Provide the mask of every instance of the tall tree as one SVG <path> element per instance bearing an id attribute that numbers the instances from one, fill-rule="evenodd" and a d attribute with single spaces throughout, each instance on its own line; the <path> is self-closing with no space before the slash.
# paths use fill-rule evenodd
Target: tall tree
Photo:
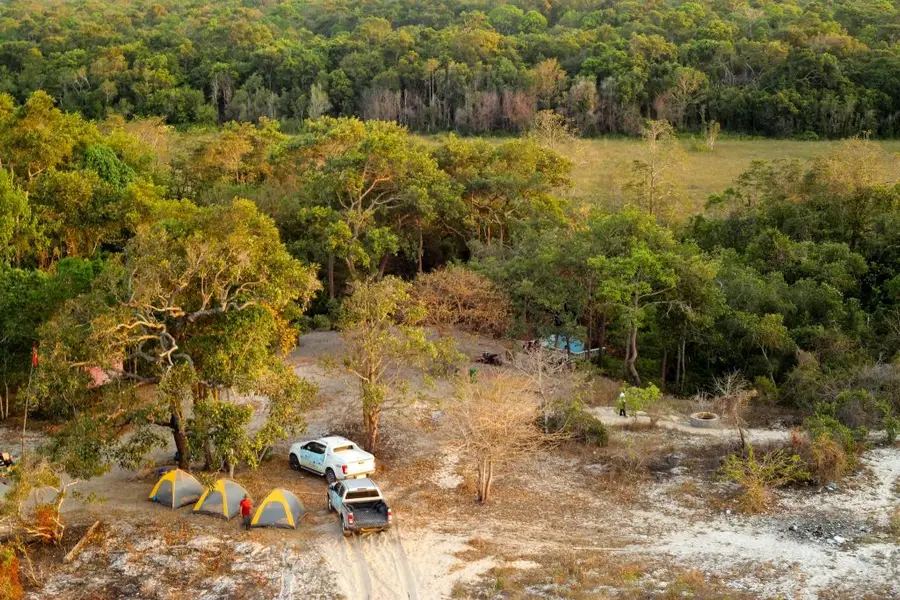
<path id="1" fill-rule="evenodd" d="M 451 339 L 432 340 L 420 325 L 426 316 L 424 306 L 412 296 L 412 285 L 389 275 L 378 281 L 356 283 L 352 293 L 344 302 L 341 328 L 348 349 L 342 363 L 359 381 L 364 424 L 366 435 L 364 447 L 373 452 L 378 440 L 380 418 L 383 410 L 405 397 L 403 370 L 408 368 L 423 369 L 445 366 L 458 359 Z"/>
<path id="2" fill-rule="evenodd" d="M 228 385 L 247 392 L 264 389 L 267 381 L 281 371 L 280 355 L 292 346 L 295 335 L 288 320 L 295 309 L 305 306 L 319 286 L 311 268 L 290 257 L 280 241 L 273 223 L 246 200 L 235 200 L 231 205 L 202 208 L 181 204 L 181 214 L 141 228 L 120 257 L 110 259 L 90 292 L 71 302 L 43 332 L 42 351 L 48 363 L 68 369 L 77 380 L 84 367 L 99 367 L 115 377 L 134 383 L 159 383 L 156 404 L 137 415 L 135 406 L 116 408 L 135 417 L 163 423 L 171 429 L 182 467 L 187 467 L 191 456 L 187 434 L 189 415 L 205 401 L 219 401 L 218 391 Z M 73 407 L 74 414 L 90 415 L 96 395 L 81 385 L 82 409 Z M 36 388 L 42 402 L 54 401 L 47 395 L 53 382 L 39 380 Z M 41 367 L 39 379 L 53 377 L 54 369 Z"/>

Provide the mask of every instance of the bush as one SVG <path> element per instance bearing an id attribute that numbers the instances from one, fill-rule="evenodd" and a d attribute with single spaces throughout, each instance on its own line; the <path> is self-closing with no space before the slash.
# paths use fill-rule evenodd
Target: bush
<path id="1" fill-rule="evenodd" d="M 456 326 L 471 333 L 488 334 L 499 337 L 506 333 L 511 323 L 511 313 L 509 300 L 506 294 L 490 280 L 481 274 L 461 266 L 451 266 L 419 276 L 415 282 L 414 292 L 416 297 L 427 309 L 426 323 L 437 326 Z"/>
<path id="2" fill-rule="evenodd" d="M 758 394 L 760 401 L 772 404 L 776 403 L 778 399 L 778 390 L 776 385 L 768 377 L 757 377 L 754 381 L 754 386 Z"/>
<path id="3" fill-rule="evenodd" d="M 581 406 L 576 404 L 566 410 L 557 410 L 552 413 L 548 421 L 548 429 L 565 432 L 575 440 L 590 445 L 607 446 L 609 438 L 609 432 L 601 421 L 586 411 Z"/>
<path id="4" fill-rule="evenodd" d="M 889 515 L 889 522 L 888 524 L 890 532 L 896 537 L 900 540 L 900 506 L 895 506 L 892 510 Z"/>
<path id="5" fill-rule="evenodd" d="M 651 407 L 662 399 L 662 393 L 654 384 L 650 384 L 644 388 L 636 387 L 628 387 L 623 391 L 624 396 L 620 398 L 618 406 L 621 407 L 622 404 L 631 415 L 636 418 L 639 411 L 648 411 Z"/>
<path id="6" fill-rule="evenodd" d="M 747 456 L 730 455 L 720 469 L 720 473 L 723 479 L 736 483 L 743 488 L 737 502 L 737 508 L 743 512 L 753 514 L 764 512 L 769 509 L 773 501 L 772 490 L 779 487 L 808 480 L 809 474 L 800 456 L 780 450 L 763 454 L 758 458 L 752 445 L 748 445 Z"/>
<path id="7" fill-rule="evenodd" d="M 886 435 L 886 440 L 889 445 L 893 445 L 895 443 L 900 432 L 900 418 L 893 416 L 886 416 L 883 421 L 883 425 Z"/>
<path id="8" fill-rule="evenodd" d="M 313 316 L 311 320 L 311 326 L 313 330 L 320 331 L 326 331 L 331 330 L 332 326 L 331 319 L 327 315 L 319 314 Z"/>
<path id="9" fill-rule="evenodd" d="M 846 474 L 850 467 L 851 462 L 847 454 L 836 441 L 824 433 L 823 434 L 813 440 L 809 447 L 806 462 L 812 478 L 817 483 L 821 485 L 838 481 Z"/>
<path id="10" fill-rule="evenodd" d="M 19 560 L 14 549 L 6 544 L 0 547 L 0 599 L 5 600 L 18 600 L 24 597 L 24 591 L 19 576 Z"/>
<path id="11" fill-rule="evenodd" d="M 856 439 L 864 440 L 868 432 L 861 428 L 853 430 L 842 423 L 836 418 L 837 406 L 833 403 L 822 403 L 817 408 L 815 414 L 807 418 L 804 422 L 804 429 L 808 432 L 810 439 L 815 440 L 824 435 L 835 441 L 852 461 L 864 445 Z"/>

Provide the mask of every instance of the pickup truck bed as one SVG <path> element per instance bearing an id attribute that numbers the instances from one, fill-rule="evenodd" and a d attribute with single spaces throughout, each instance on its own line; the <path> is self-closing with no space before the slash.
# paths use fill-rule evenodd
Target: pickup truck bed
<path id="1" fill-rule="evenodd" d="M 364 502 L 348 503 L 346 506 L 351 510 L 354 517 L 354 530 L 377 529 L 381 529 L 386 528 L 389 524 L 387 513 L 387 506 L 382 500 L 371 502 Z"/>

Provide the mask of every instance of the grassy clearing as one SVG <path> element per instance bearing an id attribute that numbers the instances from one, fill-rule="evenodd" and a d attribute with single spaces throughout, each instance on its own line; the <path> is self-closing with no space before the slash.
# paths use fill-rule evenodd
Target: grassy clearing
<path id="1" fill-rule="evenodd" d="M 734 140 L 724 139 L 717 142 L 713 152 L 703 152 L 692 150 L 695 141 L 687 140 L 683 142 L 686 152 L 687 160 L 683 175 L 684 189 L 692 200 L 703 203 L 709 194 L 722 191 L 755 160 L 795 159 L 806 161 L 833 150 L 841 142 L 837 141 L 806 142 L 782 140 Z M 616 197 L 623 181 L 623 174 L 638 155 L 641 141 L 626 139 L 592 139 L 581 141 L 581 147 L 572 154 L 577 163 L 573 173 L 574 193 L 580 196 L 597 194 L 602 197 Z M 900 140 L 879 142 L 889 154 L 900 152 Z"/>
<path id="2" fill-rule="evenodd" d="M 687 159 L 683 174 L 683 188 L 695 206 L 702 206 L 710 194 L 723 191 L 755 160 L 795 159 L 806 161 L 834 150 L 841 141 L 800 141 L 765 139 L 723 139 L 717 141 L 713 152 L 699 151 L 694 149 L 700 140 L 686 139 L 682 141 Z M 626 172 L 634 159 L 638 157 L 642 142 L 636 139 L 618 138 L 581 139 L 566 153 L 574 162 L 572 196 L 589 197 L 614 202 L 620 195 Z M 900 151 L 900 140 L 878 141 L 887 153 L 886 159 Z M 428 145 L 438 144 L 442 135 L 421 137 Z M 507 138 L 493 138 L 500 142 Z"/>

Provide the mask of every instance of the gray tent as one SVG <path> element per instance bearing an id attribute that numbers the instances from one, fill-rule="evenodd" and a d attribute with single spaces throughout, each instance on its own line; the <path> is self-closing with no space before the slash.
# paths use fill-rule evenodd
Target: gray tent
<path id="1" fill-rule="evenodd" d="M 154 501 L 173 508 L 179 508 L 188 504 L 195 504 L 204 491 L 203 486 L 191 474 L 179 469 L 174 469 L 164 474 L 154 487 L 149 497 L 150 501 Z"/>
<path id="2" fill-rule="evenodd" d="M 240 511 L 240 503 L 247 493 L 246 489 L 232 480 L 223 478 L 216 481 L 214 487 L 205 491 L 193 509 L 195 513 L 208 514 L 230 519 L 238 515 Z"/>
<path id="3" fill-rule="evenodd" d="M 296 528 L 305 514 L 305 509 L 301 501 L 290 491 L 280 488 L 272 491 L 262 502 L 257 509 L 251 521 L 251 527 L 269 527 Z"/>

